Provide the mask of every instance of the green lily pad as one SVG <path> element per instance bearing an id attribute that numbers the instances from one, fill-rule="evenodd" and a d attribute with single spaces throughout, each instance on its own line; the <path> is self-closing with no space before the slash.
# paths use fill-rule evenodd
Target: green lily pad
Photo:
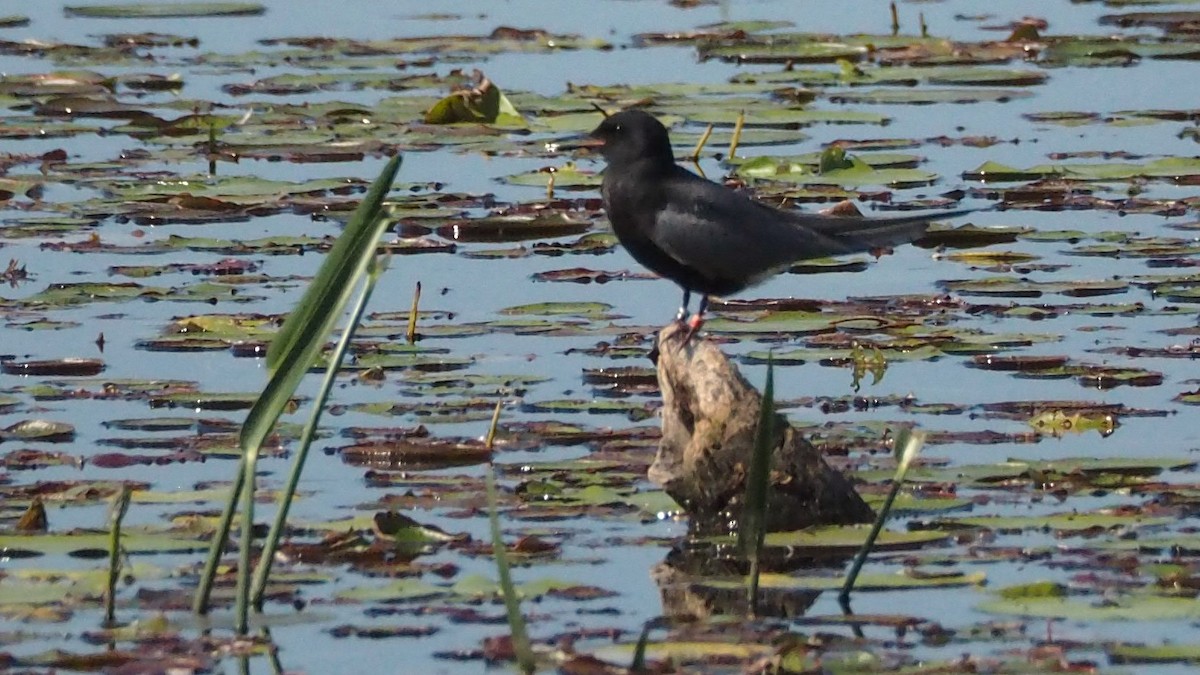
<path id="1" fill-rule="evenodd" d="M 472 85 L 452 93 L 438 102 L 425 113 L 424 121 L 428 124 L 485 123 L 525 127 L 523 118 L 501 90 L 488 80 L 479 72 Z"/>
<path id="2" fill-rule="evenodd" d="M 966 295 L 1017 297 L 1038 297 L 1047 293 L 1053 293 L 1076 297 L 1088 297 L 1123 293 L 1129 291 L 1130 283 L 1122 280 L 1109 279 L 1105 280 L 1049 281 L 1042 282 L 1007 276 L 999 276 L 969 280 L 948 280 L 939 282 L 939 286 L 948 291 Z"/>
<path id="3" fill-rule="evenodd" d="M 1107 656 L 1113 663 L 1125 665 L 1132 664 L 1194 663 L 1200 663 L 1200 645 L 1192 644 L 1172 644 L 1150 645 L 1123 643 L 1117 643 L 1106 647 Z"/>
<path id="4" fill-rule="evenodd" d="M 638 421 L 649 418 L 653 413 L 645 404 L 621 401 L 606 401 L 574 399 L 561 399 L 522 403 L 522 410 L 528 413 L 579 412 L 590 414 L 619 414 L 627 416 L 631 421 Z"/>
<path id="5" fill-rule="evenodd" d="M 43 554 L 67 554 L 85 551 L 108 551 L 110 534 L 102 532 L 74 532 L 27 535 L 0 534 L 0 550 L 9 556 L 19 551 Z M 208 549 L 207 542 L 178 538 L 170 535 L 124 528 L 121 546 L 128 552 L 137 554 L 194 552 Z"/>
<path id="6" fill-rule="evenodd" d="M 1025 86 L 1043 84 L 1049 77 L 1044 71 L 949 65 L 941 66 L 893 66 L 846 62 L 847 66 L 838 71 L 823 69 L 794 67 L 783 70 L 764 72 L 740 73 L 733 78 L 733 82 L 780 83 L 799 84 L 807 86 L 866 85 L 896 85 L 912 87 L 923 82 L 936 85 L 965 86 Z"/>
<path id="7" fill-rule="evenodd" d="M 901 493 L 893 500 L 889 517 L 909 517 L 971 509 L 972 501 L 968 499 L 956 498 L 925 498 L 909 493 Z M 869 494 L 862 495 L 864 499 L 872 508 L 877 509 L 883 504 L 885 497 L 881 495 Z"/>
<path id="8" fill-rule="evenodd" d="M 18 422 L 10 425 L 0 430 L 0 441 L 12 440 L 31 442 L 65 442 L 73 440 L 75 436 L 75 427 L 69 423 L 40 419 L 32 419 Z"/>
<path id="9" fill-rule="evenodd" d="M 735 162 L 737 175 L 746 178 L 788 182 L 802 184 L 852 186 L 876 184 L 895 185 L 927 185 L 938 179 L 936 174 L 913 168 L 903 168 L 894 165 L 915 162 L 920 158 L 893 154 L 878 153 L 858 155 L 848 159 L 842 167 L 819 171 L 820 155 L 779 159 L 763 156 Z"/>
<path id="10" fill-rule="evenodd" d="M 1032 97 L 1032 92 L 1020 90 L 986 89 L 982 88 L 938 89 L 925 88 L 925 89 L 872 89 L 852 90 L 829 95 L 831 102 L 853 104 L 895 104 L 926 105 L 938 103 L 960 104 L 990 102 L 1001 103 Z"/>
<path id="11" fill-rule="evenodd" d="M 228 411 L 249 409 L 257 399 L 260 394 L 253 392 L 206 392 L 186 391 L 153 395 L 149 401 L 151 407 L 180 408 L 187 408 L 195 410 L 224 410 Z M 293 401 L 292 409 L 297 405 L 297 401 Z"/>
<path id="12" fill-rule="evenodd" d="M 1169 157 L 1148 162 L 1144 164 L 1120 163 L 1097 164 L 1071 163 L 1037 165 L 1021 169 L 993 162 L 986 162 L 975 169 L 963 173 L 963 179 L 970 180 L 1006 182 L 1044 178 L 1053 178 L 1086 181 L 1127 181 L 1141 178 L 1175 180 L 1200 175 L 1200 158 Z"/>
<path id="13" fill-rule="evenodd" d="M 858 124 L 881 125 L 886 124 L 890 118 L 880 114 L 851 110 L 821 110 L 802 108 L 767 108 L 759 107 L 742 111 L 725 107 L 706 106 L 689 114 L 689 120 L 698 123 L 710 123 L 716 125 L 732 125 L 737 123 L 738 118 L 744 114 L 745 125 L 772 127 L 791 126 L 795 125 L 804 126 L 816 124 Z"/>
<path id="14" fill-rule="evenodd" d="M 1044 516 L 980 516 L 937 521 L 937 527 L 944 529 L 953 529 L 961 527 L 983 528 L 995 531 L 1018 531 L 1030 529 L 1048 529 L 1064 535 L 1084 533 L 1095 528 L 1106 529 L 1129 527 L 1156 527 L 1170 524 L 1175 519 L 1167 517 L 1145 516 L 1137 514 L 1070 513 Z"/>
<path id="15" fill-rule="evenodd" d="M 580 302 L 576 303 L 562 302 L 546 302 L 542 303 L 514 306 L 501 309 L 498 313 L 508 315 L 565 316 L 580 316 L 589 318 L 604 317 L 613 309 L 612 305 L 600 302 Z"/>
<path id="16" fill-rule="evenodd" d="M 452 593 L 447 588 L 430 584 L 416 579 L 400 579 L 379 587 L 370 587 L 362 586 L 341 591 L 337 597 L 345 601 L 356 602 L 405 602 L 426 601 L 448 596 Z"/>
<path id="17" fill-rule="evenodd" d="M 831 37 L 826 41 L 821 41 L 821 36 L 813 36 L 811 40 L 806 42 L 798 39 L 776 43 L 756 44 L 711 45 L 701 49 L 702 58 L 713 58 L 742 63 L 746 62 L 755 63 L 787 62 L 808 63 L 832 62 L 842 59 L 858 61 L 868 52 L 866 45 L 838 43 Z"/>
<path id="18" fill-rule="evenodd" d="M 986 575 L 978 572 L 969 574 L 954 572 L 924 575 L 901 572 L 893 575 L 869 574 L 859 576 L 854 587 L 856 591 L 865 592 L 907 590 L 972 586 L 983 586 L 986 581 Z M 842 589 L 845 579 L 841 576 L 801 576 L 774 574 L 762 574 L 758 586 L 763 589 L 826 590 Z M 714 588 L 746 588 L 746 579 L 739 578 L 734 580 L 705 580 L 698 582 L 699 586 Z"/>
<path id="19" fill-rule="evenodd" d="M 501 180 L 512 185 L 561 189 L 594 189 L 600 186 L 601 177 L 594 172 L 582 170 L 572 162 L 561 166 L 547 167 L 520 174 L 506 176 Z"/>
<path id="20" fill-rule="evenodd" d="M 1097 599 L 1089 600 L 1058 597 L 1006 599 L 997 599 L 975 605 L 975 610 L 995 614 L 1005 614 L 1041 618 L 1059 618 L 1074 621 L 1169 621 L 1194 620 L 1200 617 L 1200 607 L 1190 598 L 1176 598 L 1140 594 L 1101 600 Z"/>
<path id="21" fill-rule="evenodd" d="M 785 547 L 802 550 L 851 553 L 859 548 L 867 536 L 870 528 L 865 526 L 828 526 L 790 532 L 774 532 L 766 534 L 765 545 Z M 910 550 L 946 540 L 944 534 L 930 531 L 914 532 L 885 531 L 881 532 L 875 543 L 876 550 Z"/>

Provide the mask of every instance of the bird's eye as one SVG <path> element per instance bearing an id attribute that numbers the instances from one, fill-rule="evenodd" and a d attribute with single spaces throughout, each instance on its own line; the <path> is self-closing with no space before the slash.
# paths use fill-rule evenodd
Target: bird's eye
<path id="1" fill-rule="evenodd" d="M 614 130 L 615 132 L 619 132 L 623 130 L 623 128 L 621 124 L 617 124 L 616 126 L 615 124 Z"/>

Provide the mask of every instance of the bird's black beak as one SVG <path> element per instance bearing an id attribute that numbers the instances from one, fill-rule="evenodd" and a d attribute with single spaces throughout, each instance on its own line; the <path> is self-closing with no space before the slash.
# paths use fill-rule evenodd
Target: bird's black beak
<path id="1" fill-rule="evenodd" d="M 592 133 L 591 134 L 569 138 L 559 143 L 559 150 L 576 151 L 581 151 L 588 154 L 597 152 L 605 146 L 605 141 Z"/>
<path id="2" fill-rule="evenodd" d="M 581 151 L 586 154 L 594 154 L 602 151 L 606 143 L 603 122 L 588 134 L 565 140 L 559 144 L 559 149 Z M 597 111 L 607 120 L 610 116 L 609 112 L 593 101 L 590 106 Z"/>
<path id="3" fill-rule="evenodd" d="M 604 124 L 601 124 L 588 134 L 570 138 L 559 143 L 559 148 L 563 150 L 574 151 L 581 151 L 586 154 L 593 154 L 600 151 L 605 145 L 604 135 L 601 132 Z M 596 110 L 606 119 L 610 117 L 609 113 L 602 107 L 593 102 L 591 105 Z"/>

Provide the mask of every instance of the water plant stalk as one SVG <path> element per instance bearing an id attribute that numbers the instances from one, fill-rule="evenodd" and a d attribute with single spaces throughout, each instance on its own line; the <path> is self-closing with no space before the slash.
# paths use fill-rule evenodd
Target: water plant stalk
<path id="1" fill-rule="evenodd" d="M 282 665 L 279 655 L 279 651 L 278 646 L 274 643 L 270 628 L 264 625 L 260 630 L 260 638 L 265 647 L 266 645 L 268 662 L 272 675 L 282 675 L 287 671 Z"/>
<path id="2" fill-rule="evenodd" d="M 640 675 L 647 672 L 646 663 L 646 653 L 648 648 L 650 632 L 657 628 L 664 628 L 670 626 L 671 618 L 664 616 L 659 616 L 648 620 L 644 624 L 634 651 L 633 657 L 628 672 L 635 675 Z"/>
<path id="3" fill-rule="evenodd" d="M 844 606 L 848 605 L 849 596 L 852 591 L 861 570 L 889 514 L 895 499 L 903 485 L 908 469 L 919 454 L 924 442 L 925 433 L 904 428 L 898 435 L 895 444 L 895 454 L 898 463 L 891 487 L 877 514 L 877 517 L 867 538 L 856 554 L 839 595 L 839 600 Z"/>
<path id="4" fill-rule="evenodd" d="M 498 400 L 496 404 L 485 440 L 485 447 L 489 450 L 493 449 L 500 416 L 503 404 L 503 400 Z"/>
<path id="5" fill-rule="evenodd" d="M 120 573 L 121 547 L 120 543 L 122 523 L 130 505 L 131 497 L 131 490 L 128 484 L 122 484 L 120 491 L 114 498 L 110 514 L 109 562 L 106 582 L 104 627 L 111 627 L 115 625 L 115 602 L 116 588 Z"/>
<path id="6" fill-rule="evenodd" d="M 728 159 L 731 160 L 735 158 L 743 128 L 745 121 L 745 113 L 742 109 L 738 115 L 732 135 L 728 153 Z"/>
<path id="7" fill-rule="evenodd" d="M 714 124 L 709 124 L 703 133 L 689 158 L 693 162 L 698 162 L 703 149 L 709 140 L 714 129 Z"/>
<path id="8" fill-rule="evenodd" d="M 329 358 L 329 362 L 319 390 L 314 399 L 312 411 L 297 443 L 298 447 L 287 482 L 278 499 L 276 515 L 266 539 L 256 568 L 250 592 L 251 602 L 256 611 L 262 610 L 266 586 L 281 536 L 286 527 L 287 518 L 310 448 L 318 430 L 321 417 L 348 349 L 378 281 L 387 266 L 386 260 L 374 258 L 368 269 L 368 275 L 347 323 Z"/>
<path id="9" fill-rule="evenodd" d="M 241 455 L 230 496 L 216 529 L 206 564 L 201 576 L 193 603 L 193 610 L 201 615 L 208 612 L 212 586 L 239 498 L 243 508 L 237 608 L 235 627 L 243 635 L 248 628 L 249 564 L 253 530 L 253 504 L 255 468 L 259 451 L 305 375 L 316 359 L 360 280 L 367 274 L 387 222 L 381 218 L 383 200 L 393 183 L 401 161 L 400 155 L 389 161 L 364 197 L 303 296 L 272 341 L 266 356 L 270 378 L 243 423 L 239 437 Z"/>
<path id="10" fill-rule="evenodd" d="M 216 119 L 211 119 L 208 124 L 207 151 L 209 176 L 216 176 L 217 158 L 217 133 L 216 129 L 217 123 Z"/>
<path id="11" fill-rule="evenodd" d="M 761 551 L 765 537 L 770 470 L 774 440 L 774 424 L 775 418 L 773 372 L 773 357 L 769 352 L 766 378 L 760 406 L 760 412 L 747 480 L 745 507 L 738 533 L 738 548 L 749 560 L 750 564 L 747 602 L 751 614 L 757 614 Z"/>
<path id="12" fill-rule="evenodd" d="M 236 512 L 238 495 L 240 495 L 245 477 L 246 457 L 244 452 L 239 460 L 230 492 L 230 499 L 226 502 L 212 537 L 209 554 L 200 576 L 196 593 L 193 599 L 193 613 L 203 615 L 208 612 L 212 586 L 214 582 L 221 555 L 230 532 L 233 516 Z"/>
<path id="13" fill-rule="evenodd" d="M 246 478 L 242 481 L 241 506 L 241 521 L 239 541 L 235 604 L 235 632 L 240 635 L 245 635 L 249 630 L 249 604 L 250 571 L 252 562 L 253 542 L 254 496 L 256 487 L 255 472 L 261 444 L 256 443 L 244 449 Z"/>
<path id="14" fill-rule="evenodd" d="M 495 483 L 494 467 L 489 464 L 486 474 L 486 486 L 489 520 L 494 556 L 502 595 L 504 600 L 513 648 L 519 669 L 526 674 L 535 673 L 536 663 L 521 610 L 518 596 L 512 581 L 507 555 L 499 523 L 497 489 Z"/>
<path id="15" fill-rule="evenodd" d="M 415 344 L 417 337 L 417 324 L 422 286 L 419 280 L 415 286 L 414 294 L 407 325 L 406 332 L 406 338 L 409 344 Z"/>

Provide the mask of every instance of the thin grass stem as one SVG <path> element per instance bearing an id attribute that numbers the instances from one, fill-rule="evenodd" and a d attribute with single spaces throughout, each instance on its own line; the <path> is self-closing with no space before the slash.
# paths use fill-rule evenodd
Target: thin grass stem
<path id="1" fill-rule="evenodd" d="M 527 675 L 536 671 L 536 661 L 531 646 L 516 590 L 512 580 L 505 547 L 499 522 L 497 489 L 495 483 L 494 468 L 489 464 L 486 474 L 486 485 L 489 519 L 493 549 L 501 590 L 505 604 L 514 652 L 516 656 L 518 668 Z"/>

